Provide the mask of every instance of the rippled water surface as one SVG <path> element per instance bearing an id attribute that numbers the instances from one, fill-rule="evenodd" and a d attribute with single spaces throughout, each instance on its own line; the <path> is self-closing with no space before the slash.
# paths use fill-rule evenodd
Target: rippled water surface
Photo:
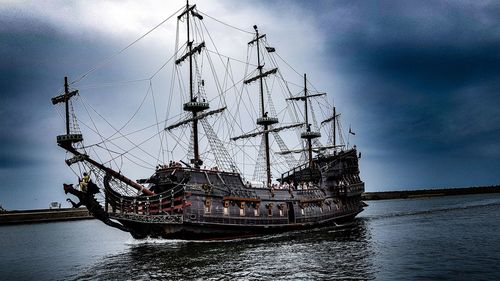
<path id="1" fill-rule="evenodd" d="M 369 201 L 370 206 L 350 225 L 231 241 L 196 242 L 163 240 L 134 240 L 127 234 L 110 228 L 97 221 L 83 221 L 0 227 L 0 280 L 207 280 L 308 280 L 369 279 L 388 280 L 500 280 L 500 195 L 483 195 L 457 196 L 423 199 Z"/>

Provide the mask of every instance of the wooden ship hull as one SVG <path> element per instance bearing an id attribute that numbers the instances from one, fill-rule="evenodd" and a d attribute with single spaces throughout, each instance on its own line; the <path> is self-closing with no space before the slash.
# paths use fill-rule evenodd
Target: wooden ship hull
<path id="1" fill-rule="evenodd" d="M 356 150 L 352 149 L 324 159 L 316 159 L 319 169 L 310 169 L 305 166 L 285 174 L 281 181 L 308 182 L 318 180 L 308 188 L 278 189 L 273 190 L 245 186 L 239 174 L 209 170 L 198 170 L 180 167 L 172 167 L 158 170 L 150 179 L 143 181 L 155 184 L 152 190 L 162 191 L 153 197 L 124 197 L 110 189 L 106 189 L 106 209 L 110 216 L 132 230 L 131 234 L 136 238 L 150 237 L 176 239 L 224 239 L 251 236 L 340 224 L 350 221 L 363 210 L 364 204 L 361 200 L 361 195 L 364 190 L 364 184 L 359 178 Z"/>

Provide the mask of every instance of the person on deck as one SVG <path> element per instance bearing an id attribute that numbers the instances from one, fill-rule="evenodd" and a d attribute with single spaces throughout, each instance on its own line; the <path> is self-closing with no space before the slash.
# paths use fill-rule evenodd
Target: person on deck
<path id="1" fill-rule="evenodd" d="M 288 182 L 285 182 L 283 186 L 283 189 L 289 189 L 289 185 Z"/>
<path id="2" fill-rule="evenodd" d="M 80 187 L 81 191 L 86 193 L 87 191 L 88 184 L 90 181 L 90 175 L 85 172 L 84 171 L 82 180 L 80 182 Z"/>

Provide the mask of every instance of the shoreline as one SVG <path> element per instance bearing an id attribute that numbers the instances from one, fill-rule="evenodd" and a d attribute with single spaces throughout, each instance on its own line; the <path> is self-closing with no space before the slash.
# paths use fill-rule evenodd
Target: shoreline
<path id="1" fill-rule="evenodd" d="M 368 201 L 373 200 L 405 199 L 422 198 L 445 196 L 464 195 L 480 194 L 493 193 L 500 193 L 500 185 L 495 185 L 493 186 L 467 187 L 463 188 L 448 188 L 432 189 L 410 190 L 395 191 L 373 192 L 366 192 L 362 194 L 362 200 Z"/>

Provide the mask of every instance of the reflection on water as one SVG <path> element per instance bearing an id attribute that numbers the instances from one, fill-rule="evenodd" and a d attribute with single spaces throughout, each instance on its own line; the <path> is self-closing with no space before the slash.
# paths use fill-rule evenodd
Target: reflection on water
<path id="1" fill-rule="evenodd" d="M 373 279 L 375 272 L 373 266 L 373 249 L 370 243 L 370 234 L 365 220 L 359 218 L 353 224 L 341 227 L 327 228 L 311 231 L 300 231 L 271 236 L 227 241 L 200 242 L 176 241 L 162 243 L 154 240 L 144 243 L 131 243 L 128 251 L 115 255 L 108 256 L 87 270 L 85 274 L 77 276 L 73 279 L 84 280 L 105 279 L 174 279 L 232 279 L 267 280 L 273 278 L 294 280 L 299 279 Z"/>

